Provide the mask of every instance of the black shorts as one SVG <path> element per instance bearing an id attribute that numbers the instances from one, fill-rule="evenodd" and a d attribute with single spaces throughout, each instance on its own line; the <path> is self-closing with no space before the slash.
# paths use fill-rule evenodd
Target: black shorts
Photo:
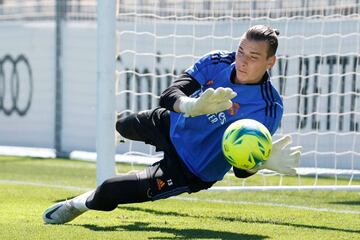
<path id="1" fill-rule="evenodd" d="M 190 171 L 178 155 L 170 139 L 170 112 L 163 108 L 157 108 L 153 110 L 144 111 L 121 118 L 117 121 L 116 128 L 119 133 L 124 137 L 133 140 L 142 141 L 148 144 L 155 146 L 157 151 L 164 151 L 164 158 L 141 172 L 137 173 L 138 179 L 141 180 L 148 179 L 150 186 L 148 190 L 148 196 L 153 200 L 155 200 L 177 195 L 184 192 L 192 193 L 209 188 L 216 182 L 204 182 Z"/>

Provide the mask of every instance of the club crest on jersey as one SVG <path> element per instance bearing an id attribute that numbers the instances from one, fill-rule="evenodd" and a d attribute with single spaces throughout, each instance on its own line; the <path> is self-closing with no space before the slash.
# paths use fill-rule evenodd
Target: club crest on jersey
<path id="1" fill-rule="evenodd" d="M 209 86 L 215 83 L 214 82 L 213 80 L 207 80 L 206 85 L 207 86 Z"/>
<path id="2" fill-rule="evenodd" d="M 160 190 L 165 186 L 165 182 L 159 178 L 157 178 L 156 181 L 158 190 Z"/>
<path id="3" fill-rule="evenodd" d="M 235 115 L 240 107 L 239 103 L 234 102 L 232 105 L 232 106 L 228 111 L 229 115 L 233 116 L 234 115 Z"/>

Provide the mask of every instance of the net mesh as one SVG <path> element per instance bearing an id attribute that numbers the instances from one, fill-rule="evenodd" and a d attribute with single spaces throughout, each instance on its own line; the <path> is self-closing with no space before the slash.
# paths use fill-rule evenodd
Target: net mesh
<path id="1" fill-rule="evenodd" d="M 151 0 L 117 0 L 117 78 L 116 85 L 117 111 L 119 115 L 153 108 L 157 106 L 161 92 L 170 85 L 176 76 L 202 56 L 212 50 L 219 50 L 235 51 L 243 32 L 253 25 L 260 24 L 270 25 L 280 30 L 279 45 L 277 55 L 278 61 L 271 71 L 272 81 L 282 95 L 285 109 L 281 125 L 275 135 L 275 139 L 285 134 L 291 134 L 295 144 L 304 146 L 298 177 L 289 179 L 266 170 L 256 176 L 244 181 L 233 178 L 230 173 L 226 178 L 225 184 L 233 186 L 303 186 L 310 185 L 321 186 L 325 184 L 355 186 L 360 174 L 360 83 L 359 79 L 360 51 L 360 0 L 320 0 L 316 1 L 264 0 L 233 1 L 225 0 Z M 0 0 L 0 20 L 4 22 L 53 21 L 56 14 L 56 0 L 51 0 Z M 117 146 L 117 160 L 149 164 L 160 159 L 163 155 L 148 145 L 127 140 Z M 96 0 L 69 0 L 62 2 L 67 12 L 63 17 L 69 23 L 77 21 L 92 22 L 96 20 Z"/>
<path id="2" fill-rule="evenodd" d="M 360 86 L 359 81 L 360 49 L 360 32 L 359 1 L 342 0 L 336 1 L 223 1 L 163 1 L 120 1 L 117 19 L 118 54 L 117 61 L 117 108 L 119 115 L 153 108 L 158 105 L 159 96 L 164 89 L 171 84 L 175 77 L 192 64 L 200 57 L 212 50 L 221 50 L 234 51 L 243 32 L 252 25 L 261 24 L 269 25 L 280 30 L 279 45 L 277 55 L 278 61 L 271 71 L 273 82 L 282 95 L 285 109 L 281 125 L 274 137 L 277 138 L 285 134 L 291 134 L 295 144 L 303 146 L 303 154 L 299 170 L 302 176 L 314 175 L 312 184 L 318 185 L 318 176 L 325 175 L 332 178 L 335 184 L 339 184 L 338 177 L 346 175 L 350 180 L 340 183 L 350 185 L 353 178 L 358 176 L 360 167 Z M 153 147 L 132 141 L 126 141 L 118 146 L 118 152 L 122 154 L 121 159 L 129 159 L 130 155 L 138 160 L 144 158 L 145 162 L 152 162 L 161 158 L 161 153 L 156 153 Z M 270 172 L 263 172 L 264 176 L 275 175 Z M 302 181 L 300 175 L 296 184 Z"/>

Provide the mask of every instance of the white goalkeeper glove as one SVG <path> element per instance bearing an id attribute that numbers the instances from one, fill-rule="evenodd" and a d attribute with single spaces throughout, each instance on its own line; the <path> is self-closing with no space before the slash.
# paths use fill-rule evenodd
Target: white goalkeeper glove
<path id="1" fill-rule="evenodd" d="M 295 175 L 296 173 L 295 167 L 298 167 L 301 154 L 302 147 L 298 146 L 290 147 L 289 145 L 292 141 L 291 135 L 287 135 L 273 142 L 272 150 L 270 156 L 268 160 L 263 161 L 263 164 L 251 170 L 251 172 L 256 171 L 262 169 L 267 169 L 275 171 L 281 174 Z"/>
<path id="2" fill-rule="evenodd" d="M 231 99 L 235 97 L 238 94 L 230 88 L 226 88 L 220 87 L 215 90 L 213 88 L 209 88 L 201 94 L 199 98 L 182 97 L 181 96 L 179 104 L 179 110 L 184 113 L 186 117 L 190 116 L 194 117 L 196 116 L 215 113 L 229 109 L 232 105 Z"/>

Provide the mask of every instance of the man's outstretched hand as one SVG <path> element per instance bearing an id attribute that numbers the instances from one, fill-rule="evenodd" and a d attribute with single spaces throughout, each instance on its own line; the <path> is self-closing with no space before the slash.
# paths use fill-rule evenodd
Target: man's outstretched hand
<path id="1" fill-rule="evenodd" d="M 302 147 L 300 146 L 296 146 L 290 147 L 292 140 L 291 135 L 287 135 L 273 142 L 272 150 L 269 159 L 263 161 L 263 164 L 251 170 L 251 171 L 256 171 L 262 169 L 267 169 L 275 171 L 281 174 L 295 175 L 296 173 L 295 168 L 298 167 L 301 155 L 301 151 Z"/>
<path id="2" fill-rule="evenodd" d="M 201 94 L 199 98 L 195 98 L 185 97 L 180 98 L 180 102 L 179 107 L 180 111 L 184 113 L 186 117 L 192 116 L 190 117 L 195 117 L 201 115 L 216 113 L 228 109 L 232 106 L 232 101 L 230 100 L 238 94 L 230 88 L 226 88 L 220 87 L 215 90 L 213 88 L 209 88 Z"/>

